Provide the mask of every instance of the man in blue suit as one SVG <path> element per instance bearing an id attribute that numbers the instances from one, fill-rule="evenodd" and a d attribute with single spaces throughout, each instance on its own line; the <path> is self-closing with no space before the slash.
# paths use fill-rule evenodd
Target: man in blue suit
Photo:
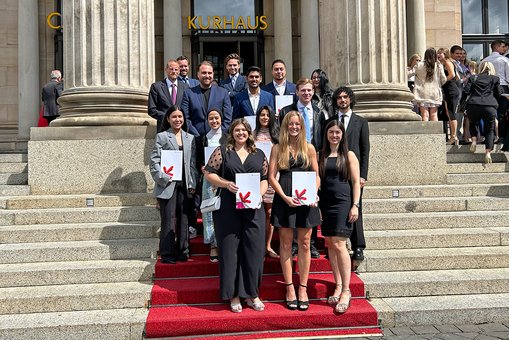
<path id="1" fill-rule="evenodd" d="M 227 90 L 216 85 L 213 85 L 214 72 L 212 63 L 208 61 L 204 61 L 199 65 L 198 73 L 199 85 L 185 90 L 181 106 L 182 110 L 185 114 L 189 132 L 198 137 L 204 137 L 210 128 L 207 122 L 207 113 L 212 108 L 218 108 L 222 109 L 222 129 L 224 133 L 227 133 L 229 127 L 232 119 L 232 108 L 230 99 Z"/>
<path id="2" fill-rule="evenodd" d="M 275 59 L 272 64 L 272 71 L 273 81 L 264 85 L 261 89 L 270 93 L 274 96 L 281 95 L 294 95 L 294 101 L 297 101 L 298 98 L 296 94 L 297 92 L 295 84 L 291 82 L 286 79 L 286 66 L 283 60 L 279 59 Z"/>
<path id="3" fill-rule="evenodd" d="M 199 85 L 199 81 L 197 79 L 191 78 L 188 76 L 189 70 L 189 59 L 185 56 L 181 56 L 177 58 L 177 61 L 179 65 L 179 72 L 178 81 L 181 82 L 186 83 L 189 87 L 193 87 Z"/>
<path id="4" fill-rule="evenodd" d="M 262 90 L 259 86 L 262 81 L 262 69 L 256 66 L 251 66 L 247 72 L 247 80 L 248 88 L 235 96 L 233 107 L 233 119 L 240 118 L 247 116 L 254 116 L 259 108 L 265 106 L 269 106 L 274 110 L 274 97 L 272 94 Z"/>
<path id="5" fill-rule="evenodd" d="M 219 85 L 227 90 L 229 94 L 231 101 L 233 106 L 234 97 L 240 92 L 247 89 L 247 83 L 245 78 L 239 73 L 240 69 L 240 57 L 237 53 L 232 53 L 225 58 L 225 62 L 226 68 L 228 72 L 228 78 L 221 80 Z"/>

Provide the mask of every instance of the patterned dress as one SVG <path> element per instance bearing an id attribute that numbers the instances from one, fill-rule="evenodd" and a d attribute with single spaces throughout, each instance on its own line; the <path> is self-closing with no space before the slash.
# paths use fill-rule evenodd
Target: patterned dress
<path id="1" fill-rule="evenodd" d="M 256 142 L 271 142 L 272 146 L 272 142 L 269 130 L 268 128 L 261 128 L 257 131 L 256 136 Z M 263 202 L 266 203 L 272 203 L 273 201 L 275 190 L 269 185 L 267 190 L 265 194 L 263 196 Z"/>
<path id="2" fill-rule="evenodd" d="M 208 212 L 206 213 L 202 213 L 203 228 L 204 238 L 204 244 L 209 244 L 214 247 L 217 247 L 212 212 Z M 217 130 L 212 130 L 206 135 L 209 148 L 210 147 L 216 147 L 221 145 L 219 141 L 222 135 L 221 128 Z M 202 200 L 208 199 L 216 195 L 217 188 L 213 186 L 204 178 L 202 188 Z M 205 164 L 207 164 L 208 160 L 205 160 Z"/>

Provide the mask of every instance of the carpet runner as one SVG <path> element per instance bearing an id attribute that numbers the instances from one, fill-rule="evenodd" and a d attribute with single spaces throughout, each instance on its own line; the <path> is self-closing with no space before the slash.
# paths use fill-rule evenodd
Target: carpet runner
<path id="1" fill-rule="evenodd" d="M 204 245 L 202 237 L 197 237 L 191 241 L 191 259 L 184 263 L 170 264 L 156 263 L 150 308 L 145 327 L 145 338 L 225 339 L 302 338 L 338 337 L 342 336 L 363 335 L 370 336 L 382 334 L 378 321 L 377 312 L 366 299 L 364 285 L 361 279 L 353 273 L 350 287 L 352 294 L 351 306 L 344 315 L 335 314 L 332 306 L 327 304 L 326 298 L 333 293 L 335 285 L 328 260 L 322 255 L 319 259 L 311 259 L 311 271 L 308 282 L 309 310 L 305 312 L 288 310 L 284 302 L 285 296 L 284 281 L 278 259 L 265 258 L 264 273 L 260 290 L 260 296 L 266 307 L 263 312 L 257 312 L 243 304 L 243 313 L 231 313 L 228 304 L 219 298 L 218 264 L 209 262 L 208 246 Z M 298 275 L 294 274 L 294 282 L 298 285 Z M 323 250 L 323 238 L 318 245 Z M 297 263 L 294 259 L 294 269 L 298 271 Z"/>

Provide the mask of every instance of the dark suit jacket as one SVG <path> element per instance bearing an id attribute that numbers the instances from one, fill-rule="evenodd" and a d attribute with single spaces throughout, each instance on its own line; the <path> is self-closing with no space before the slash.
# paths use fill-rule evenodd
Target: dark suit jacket
<path id="1" fill-rule="evenodd" d="M 152 84 L 150 89 L 148 103 L 148 114 L 152 117 L 157 120 L 157 131 L 159 132 L 161 124 L 168 109 L 173 105 L 181 105 L 182 100 L 184 92 L 188 87 L 188 85 L 182 82 L 177 82 L 177 98 L 176 103 L 172 102 L 171 94 L 169 90 L 165 79 L 161 80 Z"/>
<path id="2" fill-rule="evenodd" d="M 188 76 L 187 82 L 183 81 L 185 80 L 179 76 L 177 79 L 179 83 L 180 82 L 181 82 L 187 85 L 189 86 L 187 87 L 193 87 L 199 85 L 199 80 L 189 77 Z"/>
<path id="3" fill-rule="evenodd" d="M 62 94 L 63 87 L 62 83 L 55 80 L 51 81 L 42 87 L 42 93 L 41 97 L 44 104 L 44 108 L 43 115 L 44 117 L 48 117 L 59 116 L 59 106 L 57 100 Z"/>
<path id="4" fill-rule="evenodd" d="M 240 118 L 247 116 L 252 116 L 256 115 L 256 111 L 260 108 L 264 106 L 269 106 L 274 110 L 274 96 L 266 91 L 260 90 L 260 96 L 258 106 L 254 111 L 249 98 L 248 90 L 244 90 L 236 95 L 234 99 L 233 108 L 233 119 Z"/>
<path id="5" fill-rule="evenodd" d="M 231 100 L 232 106 L 234 101 L 234 97 L 239 93 L 248 88 L 247 82 L 244 76 L 240 74 L 239 74 L 236 80 L 234 88 L 233 86 L 232 88 L 231 79 L 229 76 L 225 79 L 221 80 L 219 86 L 225 88 L 228 92 Z"/>
<path id="6" fill-rule="evenodd" d="M 189 132 L 196 136 L 204 136 L 210 129 L 207 120 L 207 113 L 209 109 L 214 108 L 222 109 L 222 129 L 225 134 L 227 132 L 232 120 L 232 108 L 230 99 L 227 90 L 216 85 L 212 85 L 208 103 L 208 107 L 205 107 L 200 85 L 190 88 L 185 91 L 181 106 L 186 118 Z"/>
<path id="7" fill-rule="evenodd" d="M 287 80 L 284 95 L 296 95 L 296 85 L 293 83 Z M 271 82 L 267 83 L 266 85 L 262 86 L 262 90 L 266 91 L 274 95 L 274 96 L 279 95 L 279 94 L 275 88 L 275 87 L 272 80 Z"/>
<path id="8" fill-rule="evenodd" d="M 500 88 L 500 82 L 499 77 L 491 75 L 483 74 L 475 75 L 470 77 L 465 85 L 463 97 L 465 101 L 469 93 L 471 95 L 469 101 L 468 99 L 468 104 L 473 105 L 477 105 L 498 107 L 497 97 L 498 99 L 502 92 Z"/>
<path id="9" fill-rule="evenodd" d="M 370 148 L 369 135 L 369 127 L 366 119 L 354 113 L 351 115 L 346 133 L 348 140 L 348 149 L 354 152 L 359 161 L 360 169 L 360 176 L 366 180 L 367 180 Z M 323 124 L 323 129 L 331 119 L 338 119 L 338 114 L 336 113 Z"/>
<path id="10" fill-rule="evenodd" d="M 313 132 L 312 130 L 313 135 L 311 140 L 311 144 L 315 147 L 316 151 L 320 151 L 322 146 L 322 131 L 324 126 L 325 120 L 325 115 L 321 111 L 315 104 L 311 104 L 313 109 Z M 297 111 L 298 113 L 297 103 L 294 104 L 286 106 L 282 108 L 279 114 L 279 122 L 281 126 L 281 124 L 285 115 L 291 111 Z"/>

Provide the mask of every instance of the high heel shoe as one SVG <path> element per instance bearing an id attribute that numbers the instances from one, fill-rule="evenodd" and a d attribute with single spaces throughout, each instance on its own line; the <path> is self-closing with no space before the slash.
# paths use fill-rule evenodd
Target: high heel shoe
<path id="1" fill-rule="evenodd" d="M 485 156 L 484 160 L 485 164 L 487 164 L 492 163 L 492 159 L 490 154 L 488 153 L 486 153 Z"/>
<path id="2" fill-rule="evenodd" d="M 298 309 L 301 311 L 307 311 L 309 308 L 309 300 L 305 301 L 303 301 L 299 299 L 298 302 Z M 302 287 L 307 289 L 307 286 L 305 285 L 299 284 L 299 287 Z"/>
<path id="3" fill-rule="evenodd" d="M 346 312 L 350 305 L 351 299 L 351 294 L 350 289 L 344 289 L 341 294 L 347 294 L 348 296 L 348 302 L 346 303 L 338 303 L 335 307 L 335 312 L 339 314 L 342 314 Z"/>
<path id="4" fill-rule="evenodd" d="M 256 298 L 254 299 L 247 298 L 246 301 L 247 305 L 252 308 L 256 311 L 263 311 L 265 307 L 265 306 L 262 301 L 258 298 L 258 301 L 255 301 Z"/>
<path id="5" fill-rule="evenodd" d="M 296 299 L 292 300 L 288 300 L 286 297 L 285 303 L 286 301 L 287 308 L 290 310 L 296 310 L 298 307 L 298 300 Z M 286 287 L 293 286 L 293 282 L 289 283 L 286 283 L 285 285 Z"/>
<path id="6" fill-rule="evenodd" d="M 476 149 L 476 141 L 472 141 L 471 146 L 470 144 L 469 150 L 471 153 L 475 153 Z"/>
<path id="7" fill-rule="evenodd" d="M 447 142 L 448 145 L 459 145 L 459 139 L 455 136 L 451 136 L 451 137 Z"/>
<path id="8" fill-rule="evenodd" d="M 328 304 L 332 305 L 336 305 L 339 301 L 340 297 L 340 295 L 337 296 L 333 294 L 334 295 L 329 296 L 327 300 Z M 341 295 L 342 288 L 342 284 L 337 284 L 334 293 L 339 290 Z"/>

